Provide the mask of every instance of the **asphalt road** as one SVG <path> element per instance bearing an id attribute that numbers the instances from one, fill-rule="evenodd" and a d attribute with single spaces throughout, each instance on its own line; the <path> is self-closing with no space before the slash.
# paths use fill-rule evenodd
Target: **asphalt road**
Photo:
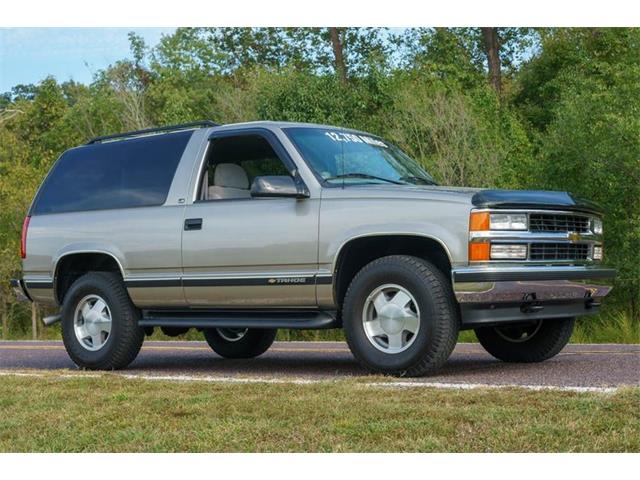
<path id="1" fill-rule="evenodd" d="M 476 344 L 459 344 L 445 366 L 437 375 L 410 380 L 414 382 L 471 385 L 515 385 L 559 387 L 615 387 L 627 385 L 640 385 L 640 345 L 601 344 L 597 345 L 569 345 L 555 358 L 539 364 L 509 364 L 497 361 Z M 367 374 L 356 362 L 345 344 L 340 342 L 277 342 L 263 356 L 249 360 L 226 360 L 212 352 L 205 342 L 153 342 L 147 341 L 138 357 L 123 373 L 166 376 L 218 376 L 228 378 L 265 378 L 269 379 L 288 378 L 316 380 L 360 376 Z M 61 342 L 0 341 L 0 371 L 75 369 L 76 367 L 68 357 Z"/>

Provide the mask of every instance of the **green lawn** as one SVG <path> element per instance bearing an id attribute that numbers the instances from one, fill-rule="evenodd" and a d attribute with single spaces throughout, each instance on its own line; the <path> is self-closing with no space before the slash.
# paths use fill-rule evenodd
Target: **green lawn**
<path id="1" fill-rule="evenodd" d="M 281 384 L 235 384 L 133 380 L 107 374 L 92 378 L 61 378 L 52 373 L 41 377 L 0 377 L 0 452 L 50 451 L 57 452 L 134 451 L 138 452 L 199 451 L 249 452 L 350 451 L 563 451 L 640 451 L 640 389 L 626 389 L 614 394 L 489 389 L 464 391 L 423 388 L 395 388 L 366 386 L 360 381 L 339 381 L 307 385 Z"/>

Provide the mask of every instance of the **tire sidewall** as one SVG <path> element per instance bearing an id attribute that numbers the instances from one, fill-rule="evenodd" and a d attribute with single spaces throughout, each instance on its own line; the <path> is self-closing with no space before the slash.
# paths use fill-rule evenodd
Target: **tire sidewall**
<path id="1" fill-rule="evenodd" d="M 425 279 L 415 270 L 397 263 L 387 263 L 373 266 L 365 275 L 358 275 L 350 287 L 352 294 L 347 296 L 343 318 L 345 334 L 352 349 L 358 358 L 367 366 L 384 365 L 384 370 L 401 374 L 435 350 L 437 322 L 442 320 L 438 311 L 432 288 L 425 284 Z M 408 290 L 414 298 L 420 311 L 420 326 L 415 339 L 409 348 L 401 352 L 393 354 L 384 353 L 375 347 L 367 337 L 363 324 L 363 312 L 366 299 L 374 290 L 385 284 L 396 284 Z"/>
<path id="2" fill-rule="evenodd" d="M 262 354 L 271 346 L 275 339 L 277 333 L 277 329 L 258 329 L 250 328 L 243 337 L 235 341 L 230 341 L 222 337 L 216 328 L 212 328 L 204 330 L 205 339 L 214 352 L 223 357 L 228 358 L 252 358 Z"/>
<path id="3" fill-rule="evenodd" d="M 575 317 L 557 319 L 540 319 L 541 324 L 539 329 L 530 339 L 520 342 L 512 342 L 505 339 L 497 333 L 495 327 L 485 327 L 476 329 L 475 333 L 480 343 L 487 352 L 500 360 L 508 362 L 522 362 L 527 363 L 544 361 L 558 354 L 568 342 L 574 329 Z"/>
<path id="4" fill-rule="evenodd" d="M 131 307 L 125 308 L 110 287 L 105 279 L 99 275 L 93 274 L 86 274 L 75 282 L 65 296 L 61 313 L 61 321 L 63 341 L 68 354 L 77 365 L 89 368 L 99 368 L 110 363 L 116 352 L 118 343 L 122 341 L 123 331 L 123 322 L 131 313 Z M 105 345 L 97 351 L 90 351 L 83 347 L 77 338 L 74 329 L 74 321 L 75 311 L 80 301 L 85 297 L 92 294 L 100 296 L 105 302 L 110 310 L 112 322 L 110 334 Z"/>

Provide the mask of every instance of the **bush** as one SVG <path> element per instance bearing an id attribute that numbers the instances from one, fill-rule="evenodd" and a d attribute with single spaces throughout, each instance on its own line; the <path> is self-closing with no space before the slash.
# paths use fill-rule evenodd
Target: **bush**
<path id="1" fill-rule="evenodd" d="M 501 105 L 495 93 L 490 87 L 483 85 L 470 90 L 464 90 L 455 82 L 447 82 L 415 74 L 400 80 L 393 92 L 392 104 L 387 117 L 393 120 L 388 135 L 412 156 L 421 162 L 430 173 L 443 185 L 518 188 L 525 182 L 522 173 L 527 171 L 532 162 L 532 152 L 526 133 L 514 114 L 506 107 Z"/>
<path id="2" fill-rule="evenodd" d="M 605 229 L 605 261 L 619 270 L 614 297 L 618 302 L 627 305 L 636 321 L 640 320 L 640 192 L 640 84 L 637 80 L 640 75 L 640 66 L 630 66 L 624 69 L 608 65 L 600 65 L 601 75 L 588 77 L 566 73 L 554 117 L 547 130 L 540 138 L 541 161 L 539 175 L 544 185 L 551 189 L 567 190 L 600 203 L 606 212 Z"/>

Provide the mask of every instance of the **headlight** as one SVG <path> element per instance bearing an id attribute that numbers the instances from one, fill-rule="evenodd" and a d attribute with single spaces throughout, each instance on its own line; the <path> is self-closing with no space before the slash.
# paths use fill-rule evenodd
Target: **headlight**
<path id="1" fill-rule="evenodd" d="M 528 226 L 527 215 L 520 213 L 490 213 L 490 230 L 527 230 Z"/>
<path id="2" fill-rule="evenodd" d="M 601 219 L 599 218 L 593 218 L 592 221 L 592 231 L 594 234 L 601 235 L 603 234 L 603 224 Z"/>
<path id="3" fill-rule="evenodd" d="M 470 218 L 470 231 L 506 230 L 511 230 L 526 231 L 528 228 L 528 219 L 526 213 L 500 213 L 478 212 L 472 212 Z"/>

